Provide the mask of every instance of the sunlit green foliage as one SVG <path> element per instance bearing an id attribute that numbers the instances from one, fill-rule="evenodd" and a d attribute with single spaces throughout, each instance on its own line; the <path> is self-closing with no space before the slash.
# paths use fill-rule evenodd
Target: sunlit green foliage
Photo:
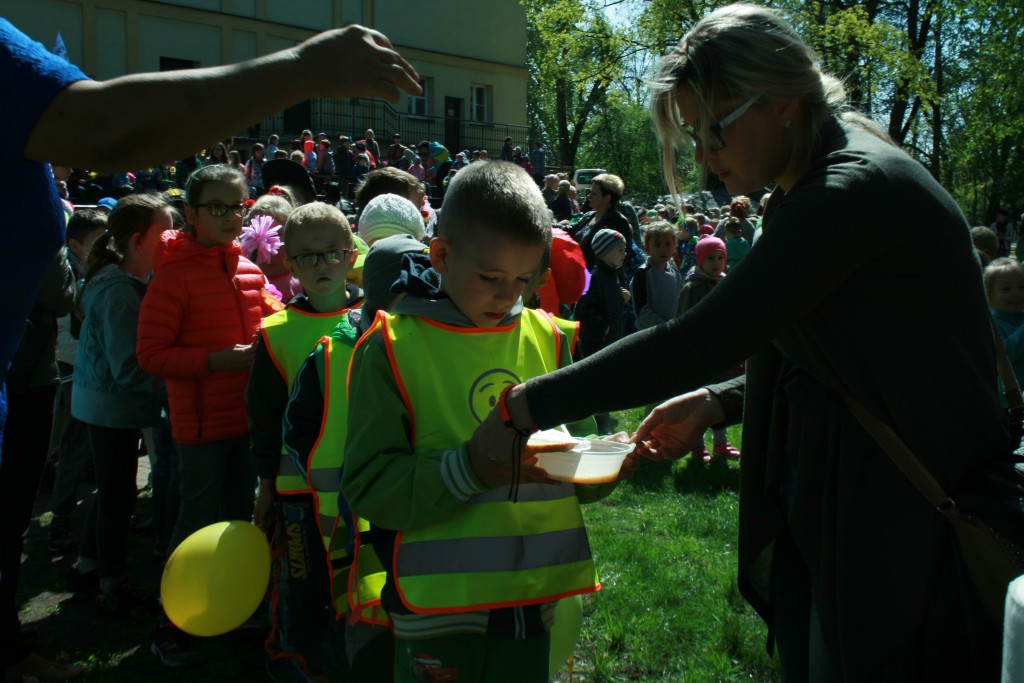
<path id="1" fill-rule="evenodd" d="M 781 10 L 819 54 L 823 68 L 844 81 L 851 104 L 879 122 L 904 149 L 921 161 L 955 196 L 973 223 L 989 223 L 998 204 L 1020 213 L 1024 205 L 1024 11 L 1018 3 L 994 0 L 778 0 L 766 3 Z M 529 110 L 532 125 L 542 132 L 563 166 L 602 166 L 624 177 L 627 187 L 651 193 L 664 191 L 658 170 L 659 152 L 651 128 L 642 120 L 648 116 L 644 83 L 657 56 L 669 50 L 695 21 L 724 2 L 693 0 L 523 0 L 530 26 L 531 93 Z M 680 175 L 693 183 L 692 163 Z M 681 162 L 692 161 L 683 150 Z"/>

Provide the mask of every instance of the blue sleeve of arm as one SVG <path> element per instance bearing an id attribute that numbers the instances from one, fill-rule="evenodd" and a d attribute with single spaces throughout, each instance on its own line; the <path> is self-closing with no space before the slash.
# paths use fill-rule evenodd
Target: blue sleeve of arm
<path id="1" fill-rule="evenodd" d="M 298 465 L 301 471 L 305 472 L 309 457 L 319 437 L 323 420 L 325 405 L 315 352 L 306 359 L 296 377 L 292 393 L 285 409 L 282 428 L 282 439 L 285 450 Z"/>
<path id="2" fill-rule="evenodd" d="M 25 141 L 43 112 L 56 94 L 70 83 L 88 78 L 78 67 L 51 53 L 41 44 L 34 41 L 4 19 L 0 17 L 0 80 L 9 96 L 4 99 L 7 104 L 0 105 L 0 126 L 9 140 Z M 7 150 L 7 155 L 16 155 L 19 162 L 23 157 L 23 148 Z"/>

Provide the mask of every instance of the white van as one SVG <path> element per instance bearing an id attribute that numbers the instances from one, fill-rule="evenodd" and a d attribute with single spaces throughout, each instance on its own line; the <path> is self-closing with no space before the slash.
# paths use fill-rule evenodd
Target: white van
<path id="1" fill-rule="evenodd" d="M 601 174 L 607 173 L 606 169 L 577 169 L 573 175 L 572 184 L 576 187 L 578 200 L 581 204 L 590 190 L 593 178 Z"/>

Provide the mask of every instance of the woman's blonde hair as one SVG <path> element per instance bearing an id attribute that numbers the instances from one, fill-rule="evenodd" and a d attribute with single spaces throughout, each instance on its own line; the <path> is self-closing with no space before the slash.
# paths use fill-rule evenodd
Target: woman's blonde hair
<path id="1" fill-rule="evenodd" d="M 798 98 L 809 113 L 809 136 L 812 150 L 817 148 L 825 125 L 831 118 L 840 116 L 867 129 L 884 140 L 889 138 L 876 123 L 847 108 L 845 89 L 839 80 L 821 71 L 814 52 L 776 10 L 746 4 L 733 4 L 715 10 L 696 23 L 671 52 L 660 58 L 652 84 L 652 115 L 663 149 L 663 171 L 670 191 L 678 202 L 678 185 L 675 149 L 684 138 L 675 97 L 685 87 L 695 95 L 700 111 L 700 127 L 695 133 L 706 150 L 713 122 L 712 103 L 721 98 L 749 99 Z M 708 170 L 706 157 L 702 176 L 706 180 Z"/>

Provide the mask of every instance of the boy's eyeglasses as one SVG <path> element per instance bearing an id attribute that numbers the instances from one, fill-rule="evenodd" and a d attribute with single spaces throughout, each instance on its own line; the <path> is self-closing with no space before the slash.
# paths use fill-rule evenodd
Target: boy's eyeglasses
<path id="1" fill-rule="evenodd" d="M 201 208 L 205 207 L 212 217 L 223 217 L 230 211 L 235 217 L 242 217 L 247 213 L 247 208 L 243 202 L 234 204 L 212 203 L 204 203 L 191 205 L 197 208 Z"/>
<path id="2" fill-rule="evenodd" d="M 707 143 L 708 150 L 717 151 L 725 148 L 725 144 L 722 134 L 723 129 L 737 120 L 755 103 L 762 97 L 758 95 L 751 98 L 727 116 L 718 122 L 708 127 L 711 134 Z M 696 146 L 698 135 L 693 128 L 684 124 L 680 124 L 681 129 L 688 137 L 691 145 Z"/>
<path id="3" fill-rule="evenodd" d="M 343 263 L 350 255 L 359 250 L 354 249 L 335 249 L 322 252 L 309 253 L 305 253 L 289 257 L 299 268 L 312 268 L 316 266 L 322 258 L 326 265 L 337 265 Z"/>

